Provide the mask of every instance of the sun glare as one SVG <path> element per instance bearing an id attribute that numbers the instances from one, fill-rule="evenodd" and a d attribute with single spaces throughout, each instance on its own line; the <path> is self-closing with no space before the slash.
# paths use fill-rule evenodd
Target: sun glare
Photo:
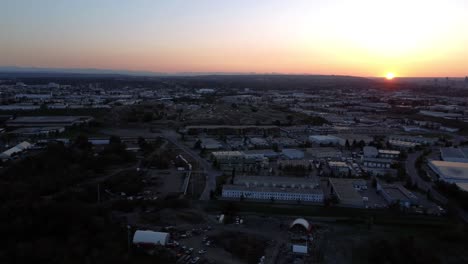
<path id="1" fill-rule="evenodd" d="M 395 76 L 394 73 L 390 72 L 389 71 L 386 75 L 386 79 L 388 80 L 392 80 Z"/>

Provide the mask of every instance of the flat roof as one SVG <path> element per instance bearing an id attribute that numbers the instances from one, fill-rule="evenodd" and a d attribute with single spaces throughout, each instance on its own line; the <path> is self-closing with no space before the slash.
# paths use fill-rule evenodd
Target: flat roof
<path id="1" fill-rule="evenodd" d="M 201 128 L 215 129 L 218 128 L 232 128 L 236 129 L 251 128 L 276 128 L 279 126 L 267 125 L 263 126 L 249 125 L 195 125 L 191 126 L 186 126 L 186 129 Z"/>
<path id="2" fill-rule="evenodd" d="M 458 158 L 462 159 L 464 158 L 468 158 L 468 149 L 466 148 L 461 148 L 445 147 L 447 148 L 442 148 L 440 149 L 442 157 L 445 158 Z"/>
<path id="3" fill-rule="evenodd" d="M 264 184 L 273 185 L 271 184 L 280 185 L 291 185 L 293 184 L 298 186 L 301 185 L 308 186 L 320 184 L 317 178 L 296 177 L 276 176 L 236 176 L 234 179 L 234 183 L 239 185 L 252 184 Z"/>
<path id="4" fill-rule="evenodd" d="M 245 191 L 267 192 L 286 193 L 307 194 L 323 194 L 323 190 L 320 188 L 302 188 L 270 187 L 272 186 L 264 187 L 260 187 L 256 186 L 250 187 L 239 185 L 223 185 L 223 190 Z"/>
<path id="5" fill-rule="evenodd" d="M 211 155 L 218 156 L 242 156 L 243 154 L 242 152 L 238 151 L 215 151 L 211 153 L 213 154 Z"/>
<path id="6" fill-rule="evenodd" d="M 468 183 L 464 182 L 457 182 L 456 185 L 462 190 L 466 192 L 468 192 Z"/>
<path id="7" fill-rule="evenodd" d="M 400 151 L 396 150 L 391 150 L 381 149 L 377 151 L 380 153 L 386 154 L 390 154 L 399 155 L 400 153 Z"/>
<path id="8" fill-rule="evenodd" d="M 468 163 L 456 162 L 441 161 L 437 160 L 433 160 L 429 161 L 429 163 L 432 167 L 436 169 L 440 176 L 444 178 L 449 178 L 463 180 L 468 180 Z"/>
<path id="9" fill-rule="evenodd" d="M 85 118 L 91 118 L 87 116 L 20 116 L 15 119 L 7 121 L 10 123 L 38 123 L 57 122 L 72 122 Z"/>
<path id="10" fill-rule="evenodd" d="M 329 180 L 333 188 L 333 189 L 337 196 L 340 201 L 346 204 L 347 203 L 357 205 L 355 204 L 363 205 L 363 199 L 362 197 L 354 187 L 355 182 L 356 183 L 362 183 L 362 179 L 347 179 L 333 178 L 329 178 Z"/>

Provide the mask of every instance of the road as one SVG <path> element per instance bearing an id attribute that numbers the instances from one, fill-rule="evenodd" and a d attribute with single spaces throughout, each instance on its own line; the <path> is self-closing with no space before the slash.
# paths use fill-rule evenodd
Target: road
<path id="1" fill-rule="evenodd" d="M 204 171 L 206 178 L 206 182 L 204 190 L 200 197 L 200 200 L 210 200 L 210 191 L 216 189 L 216 177 L 217 177 L 223 174 L 220 171 L 214 170 L 211 164 L 200 156 L 198 152 L 184 145 L 179 139 L 179 135 L 175 131 L 167 129 L 161 129 L 156 132 L 151 132 L 147 128 L 131 129 L 105 129 L 100 132 L 111 135 L 116 135 L 122 137 L 135 137 L 135 135 L 141 136 L 147 138 L 154 138 L 160 136 L 164 138 L 172 143 L 183 151 L 194 160 L 198 161 L 199 169 Z"/>
<path id="2" fill-rule="evenodd" d="M 193 159 L 197 161 L 200 168 L 205 172 L 206 178 L 206 182 L 205 187 L 200 197 L 200 200 L 210 200 L 210 192 L 216 188 L 216 178 L 223 174 L 219 171 L 215 170 L 209 162 L 201 157 L 196 151 L 186 146 L 181 142 L 179 140 L 179 135 L 175 131 L 169 130 L 163 130 L 160 135 L 182 150 Z"/>
<path id="3" fill-rule="evenodd" d="M 423 151 L 419 151 L 412 153 L 408 154 L 408 157 L 406 161 L 406 169 L 407 173 L 411 178 L 413 183 L 416 183 L 418 189 L 428 192 L 429 191 L 434 199 L 443 204 L 447 204 L 447 199 L 435 190 L 434 189 L 432 183 L 426 181 L 421 178 L 416 167 L 416 161 L 423 153 Z"/>

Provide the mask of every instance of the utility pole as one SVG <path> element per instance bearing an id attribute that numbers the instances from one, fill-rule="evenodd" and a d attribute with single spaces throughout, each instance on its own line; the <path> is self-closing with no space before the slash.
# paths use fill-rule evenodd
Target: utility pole
<path id="1" fill-rule="evenodd" d="M 97 189 L 97 201 L 99 205 L 101 200 L 100 197 L 100 185 L 98 182 Z"/>
<path id="2" fill-rule="evenodd" d="M 130 251 L 131 247 L 130 240 L 131 226 L 129 225 L 127 225 L 127 234 L 128 254 L 130 254 Z"/>

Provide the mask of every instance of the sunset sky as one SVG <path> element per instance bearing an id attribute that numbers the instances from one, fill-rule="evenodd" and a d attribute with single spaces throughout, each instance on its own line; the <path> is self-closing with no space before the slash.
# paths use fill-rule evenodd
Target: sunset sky
<path id="1" fill-rule="evenodd" d="M 28 0 L 0 0 L 0 66 L 87 68 L 142 70 L 160 72 L 267 72 L 352 75 L 361 76 L 383 76 L 392 71 L 397 76 L 468 76 L 468 0 L 355 0 L 351 1 L 337 0 L 232 0 Z"/>

